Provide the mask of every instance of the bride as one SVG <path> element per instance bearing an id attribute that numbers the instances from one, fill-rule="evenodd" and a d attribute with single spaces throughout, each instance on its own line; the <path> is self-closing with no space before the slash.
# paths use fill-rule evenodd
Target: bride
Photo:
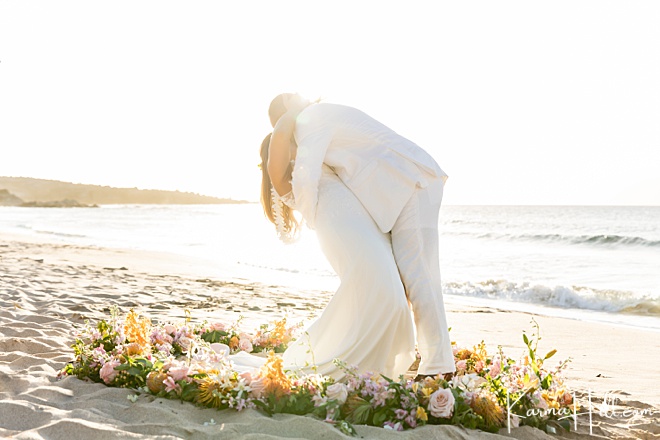
<path id="1" fill-rule="evenodd" d="M 266 216 L 275 224 L 279 237 L 288 242 L 296 236 L 300 227 L 292 211 L 298 209 L 307 225 L 315 230 L 322 250 L 340 279 L 340 286 L 323 312 L 283 354 L 284 368 L 324 374 L 339 379 L 345 374 L 333 361 L 337 359 L 357 367 L 360 372 L 371 371 L 395 378 L 406 372 L 415 358 L 415 332 L 408 299 L 412 304 L 418 323 L 418 340 L 422 357 L 419 373 L 431 375 L 455 371 L 444 315 L 437 258 L 437 218 L 445 175 L 429 155 L 414 144 L 355 109 L 331 104 L 310 104 L 298 95 L 283 94 L 274 99 L 269 111 L 275 131 L 265 138 L 261 146 L 262 191 L 261 200 Z M 387 141 L 384 147 L 370 140 L 376 138 Z M 325 120 L 335 124 L 324 127 Z M 435 264 L 437 271 L 429 270 Z"/>

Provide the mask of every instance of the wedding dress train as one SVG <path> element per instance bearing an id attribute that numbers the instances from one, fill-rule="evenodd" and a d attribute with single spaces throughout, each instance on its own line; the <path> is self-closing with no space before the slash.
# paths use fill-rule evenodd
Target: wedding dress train
<path id="1" fill-rule="evenodd" d="M 414 325 L 404 289 L 392 251 L 390 234 L 381 232 L 374 221 L 359 201 L 329 166 L 322 164 L 322 174 L 319 182 L 316 214 L 314 225 L 321 248 L 340 280 L 340 286 L 322 313 L 282 355 L 285 369 L 327 375 L 339 380 L 344 376 L 344 371 L 335 365 L 334 358 L 357 367 L 359 372 L 372 371 L 393 378 L 405 373 L 415 359 Z M 253 368 L 264 362 L 262 358 L 240 354 L 232 357 L 237 368 Z"/>

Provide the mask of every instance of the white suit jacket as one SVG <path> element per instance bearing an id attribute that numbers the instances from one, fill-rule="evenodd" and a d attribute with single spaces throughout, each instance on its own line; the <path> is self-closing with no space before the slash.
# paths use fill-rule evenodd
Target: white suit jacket
<path id="1" fill-rule="evenodd" d="M 425 187 L 430 179 L 439 178 L 446 181 L 447 176 L 432 157 L 420 147 L 359 110 L 348 106 L 326 103 L 312 105 L 301 112 L 297 119 L 294 133 L 298 148 L 294 167 L 292 183 L 296 206 L 309 226 L 313 228 L 318 198 L 318 187 L 323 163 L 330 166 L 360 201 L 383 232 L 389 232 L 393 227 L 403 208 L 417 187 Z"/>

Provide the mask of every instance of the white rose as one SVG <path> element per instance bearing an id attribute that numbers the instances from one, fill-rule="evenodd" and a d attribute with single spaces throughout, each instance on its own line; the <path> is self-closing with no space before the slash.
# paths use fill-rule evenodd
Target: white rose
<path id="1" fill-rule="evenodd" d="M 335 383 L 327 387 L 326 394 L 329 400 L 334 400 L 342 404 L 346 402 L 348 395 L 348 390 L 345 384 L 341 383 Z"/>
<path id="2" fill-rule="evenodd" d="M 455 399 L 450 389 L 446 389 L 440 388 L 430 396 L 430 400 L 428 406 L 429 411 L 432 416 L 440 418 L 448 418 L 452 417 Z"/>

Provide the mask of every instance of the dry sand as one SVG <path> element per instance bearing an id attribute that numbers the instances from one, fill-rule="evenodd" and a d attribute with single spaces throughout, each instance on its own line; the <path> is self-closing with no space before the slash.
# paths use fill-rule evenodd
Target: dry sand
<path id="1" fill-rule="evenodd" d="M 0 437 L 18 438 L 79 439 L 127 438 L 328 439 L 347 438 L 332 426 L 314 418 L 288 415 L 269 417 L 252 409 L 240 412 L 203 409 L 190 404 L 143 395 L 134 403 L 126 398 L 132 391 L 82 381 L 71 376 L 58 381 L 57 374 L 72 357 L 73 330 L 87 319 L 95 320 L 107 317 L 111 306 L 116 305 L 125 312 L 133 308 L 155 320 L 183 320 L 187 308 L 195 321 L 210 319 L 232 322 L 242 315 L 245 329 L 287 315 L 292 323 L 320 313 L 332 294 L 328 292 L 302 292 L 222 277 L 200 262 L 169 255 L 42 242 L 32 238 L 2 235 L 0 239 Z M 590 427 L 595 438 L 660 438 L 660 333 L 604 324 L 463 305 L 447 297 L 447 307 L 453 340 L 472 345 L 484 340 L 491 351 L 499 345 L 512 357 L 523 353 L 522 330 L 532 331 L 531 318 L 539 322 L 542 334 L 540 352 L 558 349 L 557 359 L 573 358 L 565 377 L 584 407 L 590 389 L 594 408 L 591 426 L 588 413 L 578 416 L 578 432 L 560 434 L 562 438 L 589 438 Z M 505 429 L 498 435 L 449 426 L 427 426 L 399 434 L 376 427 L 356 426 L 361 437 L 375 439 L 495 439 L 508 434 Z M 551 436 L 531 428 L 512 429 L 510 436 L 522 439 L 543 439 Z M 598 413 L 598 406 L 609 391 L 616 400 L 609 417 Z"/>

